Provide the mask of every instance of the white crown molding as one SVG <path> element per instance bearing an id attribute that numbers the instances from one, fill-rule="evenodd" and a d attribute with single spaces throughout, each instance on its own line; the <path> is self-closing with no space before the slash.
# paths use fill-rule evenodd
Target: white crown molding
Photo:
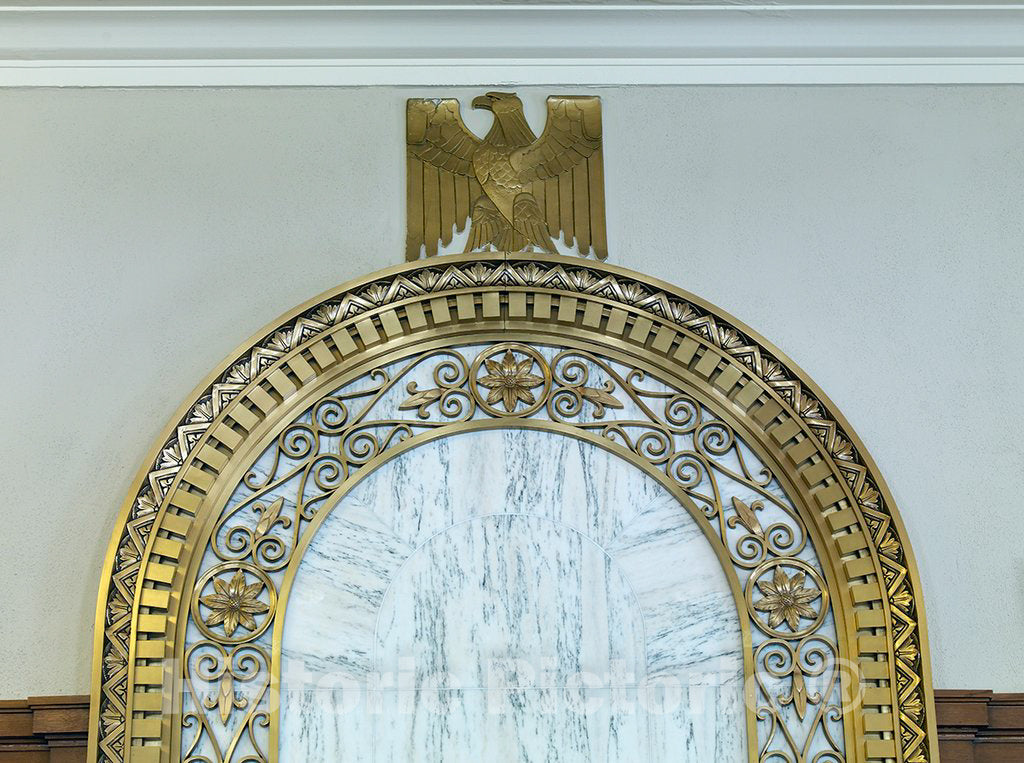
<path id="1" fill-rule="evenodd" d="M 134 3 L 0 3 L 0 86 L 241 86 L 730 84 L 1024 83 L 1024 2 L 962 3 L 628 3 L 510 3 L 476 2 L 401 4 L 385 1 L 357 4 L 164 3 L 143 1 Z"/>

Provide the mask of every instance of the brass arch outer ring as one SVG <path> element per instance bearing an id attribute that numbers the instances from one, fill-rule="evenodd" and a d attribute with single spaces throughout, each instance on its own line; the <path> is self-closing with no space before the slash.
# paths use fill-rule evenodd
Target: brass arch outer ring
<path id="1" fill-rule="evenodd" d="M 938 759 L 927 640 L 918 578 L 905 530 L 878 470 L 849 426 L 825 395 L 784 355 L 743 324 L 697 298 L 667 284 L 621 268 L 553 255 L 483 253 L 417 262 L 373 274 L 307 302 L 251 340 L 200 385 L 151 451 L 125 504 L 108 551 L 97 608 L 89 760 L 165 761 L 173 733 L 173 663 L 188 597 L 181 597 L 183 581 L 194 575 L 204 545 L 198 541 L 214 510 L 211 498 L 255 444 L 304 401 L 313 401 L 324 377 L 340 380 L 347 370 L 380 362 L 399 347 L 456 344 L 478 341 L 571 342 L 681 380 L 689 390 L 699 390 L 779 464 L 806 526 L 813 531 L 844 640 L 861 669 L 863 705 L 856 711 L 847 744 L 849 761 L 929 761 Z"/>

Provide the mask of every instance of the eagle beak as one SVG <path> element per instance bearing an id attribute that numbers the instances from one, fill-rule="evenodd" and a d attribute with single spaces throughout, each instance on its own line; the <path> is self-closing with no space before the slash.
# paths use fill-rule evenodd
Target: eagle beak
<path id="1" fill-rule="evenodd" d="M 482 95 L 474 98 L 471 105 L 475 109 L 480 109 L 491 110 L 493 99 L 487 95 Z"/>

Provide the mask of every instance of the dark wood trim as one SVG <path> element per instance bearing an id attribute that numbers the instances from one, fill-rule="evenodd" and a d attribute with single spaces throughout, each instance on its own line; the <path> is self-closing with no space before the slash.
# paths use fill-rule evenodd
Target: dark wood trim
<path id="1" fill-rule="evenodd" d="M 936 714 L 942 763 L 1021 763 L 1024 759 L 1024 694 L 999 694 L 988 691 L 970 690 L 936 690 Z"/>
<path id="2" fill-rule="evenodd" d="M 1021 763 L 1024 759 L 1024 694 L 999 694 L 982 690 L 937 690 L 936 695 L 936 713 L 942 763 Z M 88 696 L 66 697 L 36 697 L 25 700 L 0 701 L 0 763 L 85 763 L 88 722 Z"/>
<path id="3" fill-rule="evenodd" d="M 0 763 L 85 763 L 89 716 L 89 698 L 85 696 L 35 697 L 24 700 L 0 701 Z"/>

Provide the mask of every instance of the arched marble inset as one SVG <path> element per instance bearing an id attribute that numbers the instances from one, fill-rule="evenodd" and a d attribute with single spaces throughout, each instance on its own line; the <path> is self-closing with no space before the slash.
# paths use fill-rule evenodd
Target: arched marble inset
<path id="1" fill-rule="evenodd" d="M 469 433 L 424 444 L 383 465 L 354 488 L 327 517 L 301 562 L 286 614 L 283 649 L 280 759 L 334 759 L 360 761 L 461 760 L 635 761 L 686 760 L 745 761 L 742 640 L 736 604 L 718 558 L 690 514 L 655 480 L 603 448 L 553 433 L 510 429 Z"/>

